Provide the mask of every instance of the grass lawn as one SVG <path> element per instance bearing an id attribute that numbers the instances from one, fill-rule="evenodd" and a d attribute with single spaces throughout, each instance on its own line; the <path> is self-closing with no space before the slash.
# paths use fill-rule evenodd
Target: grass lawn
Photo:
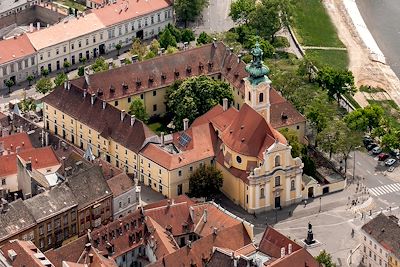
<path id="1" fill-rule="evenodd" d="M 83 5 L 79 3 L 74 1 L 75 0 L 57 0 L 57 2 L 64 5 L 72 8 L 77 9 L 80 11 L 84 11 L 86 10 L 86 6 Z"/>
<path id="2" fill-rule="evenodd" d="M 347 69 L 348 65 L 348 56 L 347 51 L 339 50 L 313 50 L 309 49 L 311 50 L 306 50 L 306 54 L 314 65 L 320 68 L 324 66 L 329 66 L 340 69 Z"/>
<path id="3" fill-rule="evenodd" d="M 393 100 L 380 100 L 382 101 L 376 100 L 369 100 L 367 101 L 371 104 L 376 104 L 382 107 L 385 113 L 385 117 L 388 119 L 391 124 L 399 128 L 400 128 L 400 109 L 397 105 Z"/>
<path id="4" fill-rule="evenodd" d="M 377 87 L 375 87 L 362 86 L 358 89 L 362 92 L 369 93 L 375 93 L 384 92 L 386 91 L 381 88 Z"/>
<path id="5" fill-rule="evenodd" d="M 294 21 L 293 25 L 296 33 L 296 36 L 301 44 L 307 46 L 315 46 L 338 47 L 344 47 L 343 43 L 340 40 L 337 35 L 336 30 L 329 16 L 320 0 L 296 0 L 294 6 Z"/>

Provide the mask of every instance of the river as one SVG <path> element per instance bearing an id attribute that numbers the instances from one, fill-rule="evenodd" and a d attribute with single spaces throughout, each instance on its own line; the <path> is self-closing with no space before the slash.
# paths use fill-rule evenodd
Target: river
<path id="1" fill-rule="evenodd" d="M 400 79 L 400 0 L 356 0 L 357 5 L 362 16 L 368 28 L 385 57 L 387 62 Z"/>

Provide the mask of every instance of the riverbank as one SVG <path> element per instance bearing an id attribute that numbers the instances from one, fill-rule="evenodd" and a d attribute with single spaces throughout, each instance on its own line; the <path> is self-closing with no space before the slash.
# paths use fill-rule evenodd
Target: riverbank
<path id="1" fill-rule="evenodd" d="M 355 78 L 355 83 L 358 88 L 362 85 L 383 88 L 387 93 L 381 93 L 377 96 L 382 100 L 389 99 L 393 99 L 396 104 L 400 106 L 400 81 L 390 67 L 384 63 L 383 53 L 377 57 L 378 52 L 380 51 L 368 30 L 364 22 L 359 20 L 354 14 L 359 12 L 356 5 L 350 2 L 355 0 L 322 0 L 325 6 L 331 19 L 337 30 L 340 40 L 344 43 L 348 50 L 349 58 L 349 69 L 352 71 Z M 354 97 L 358 103 L 362 106 L 368 105 L 369 95 L 358 91 Z M 354 12 L 351 17 L 348 12 Z"/>

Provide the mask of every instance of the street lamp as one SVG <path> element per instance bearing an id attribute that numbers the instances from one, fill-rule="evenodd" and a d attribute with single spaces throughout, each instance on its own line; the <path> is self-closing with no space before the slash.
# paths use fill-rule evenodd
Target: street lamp
<path id="1" fill-rule="evenodd" d="M 320 203 L 319 208 L 319 212 L 321 212 L 321 203 L 322 197 L 319 197 L 319 205 Z"/>

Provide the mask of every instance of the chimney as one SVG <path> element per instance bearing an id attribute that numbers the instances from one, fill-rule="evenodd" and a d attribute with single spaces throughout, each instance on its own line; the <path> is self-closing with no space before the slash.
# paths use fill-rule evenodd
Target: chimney
<path id="1" fill-rule="evenodd" d="M 125 110 L 121 110 L 120 117 L 121 121 L 123 121 L 125 116 Z"/>
<path id="2" fill-rule="evenodd" d="M 292 244 L 289 244 L 288 247 L 288 254 L 289 256 L 292 252 Z"/>
<path id="3" fill-rule="evenodd" d="M 282 247 L 281 250 L 281 257 L 282 259 L 285 255 L 285 247 Z"/>
<path id="4" fill-rule="evenodd" d="M 40 30 L 40 22 L 37 22 L 37 30 Z"/>
<path id="5" fill-rule="evenodd" d="M 189 208 L 189 209 L 191 220 L 194 221 L 194 209 L 191 205 Z"/>
<path id="6" fill-rule="evenodd" d="M 190 249 L 192 246 L 192 242 L 189 240 L 187 243 L 187 247 Z"/>
<path id="7" fill-rule="evenodd" d="M 87 89 L 84 89 L 83 94 L 83 98 L 86 98 L 87 93 Z"/>
<path id="8" fill-rule="evenodd" d="M 183 119 L 184 132 L 185 131 L 188 129 L 189 125 L 189 120 L 190 119 L 187 118 Z"/>
<path id="9" fill-rule="evenodd" d="M 238 57 L 237 63 L 240 63 L 242 56 L 240 53 L 237 57 Z"/>
<path id="10" fill-rule="evenodd" d="M 70 90 L 71 86 L 71 81 L 68 80 L 67 83 L 67 90 Z"/>
<path id="11" fill-rule="evenodd" d="M 31 161 L 27 161 L 26 164 L 25 168 L 27 169 L 25 170 L 32 171 L 32 165 Z"/>
<path id="12" fill-rule="evenodd" d="M 68 85 L 68 81 L 64 81 L 64 89 L 66 90 Z"/>
<path id="13" fill-rule="evenodd" d="M 89 70 L 88 68 L 85 68 L 84 73 L 85 80 L 87 85 L 90 85 Z"/>
<path id="14" fill-rule="evenodd" d="M 218 228 L 217 227 L 213 227 L 213 234 L 216 235 L 218 234 Z"/>
<path id="15" fill-rule="evenodd" d="M 45 146 L 48 146 L 49 144 L 49 134 L 47 131 L 45 134 Z"/>
<path id="16" fill-rule="evenodd" d="M 207 219 L 208 213 L 207 209 L 204 209 L 203 214 L 203 222 L 206 223 L 207 223 Z"/>
<path id="17" fill-rule="evenodd" d="M 7 251 L 8 256 L 10 259 L 12 263 L 15 259 L 17 255 L 17 253 L 12 249 L 11 249 Z"/>
<path id="18" fill-rule="evenodd" d="M 89 256 L 89 262 L 90 264 L 93 263 L 93 258 L 95 256 L 91 253 L 87 256 Z"/>
<path id="19" fill-rule="evenodd" d="M 106 102 L 104 100 L 102 103 L 102 108 L 105 109 L 106 107 Z"/>
<path id="20" fill-rule="evenodd" d="M 133 126 L 135 122 L 135 115 L 131 115 L 130 120 L 130 125 Z"/>
<path id="21" fill-rule="evenodd" d="M 237 264 L 238 260 L 234 255 L 233 258 L 233 266 L 236 267 L 237 267 Z"/>
<path id="22" fill-rule="evenodd" d="M 228 100 L 229 99 L 225 98 L 223 100 L 223 111 L 226 111 L 228 108 Z"/>
<path id="23" fill-rule="evenodd" d="M 160 135 L 161 141 L 161 146 L 164 146 L 165 145 L 165 141 L 164 132 L 162 132 L 160 133 L 161 137 Z"/>
<path id="24" fill-rule="evenodd" d="M 91 97 L 91 105 L 94 105 L 95 101 L 95 99 L 96 95 L 94 94 L 92 94 Z"/>
<path id="25" fill-rule="evenodd" d="M 33 23 L 30 23 L 29 28 L 29 32 L 31 32 L 31 34 L 34 30 Z"/>
<path id="26" fill-rule="evenodd" d="M 62 168 L 64 175 L 65 173 L 65 163 L 66 157 L 64 156 L 60 159 L 62 159 Z"/>
<path id="27" fill-rule="evenodd" d="M 213 38 L 213 46 L 216 47 L 217 47 L 217 39 L 215 38 Z"/>

